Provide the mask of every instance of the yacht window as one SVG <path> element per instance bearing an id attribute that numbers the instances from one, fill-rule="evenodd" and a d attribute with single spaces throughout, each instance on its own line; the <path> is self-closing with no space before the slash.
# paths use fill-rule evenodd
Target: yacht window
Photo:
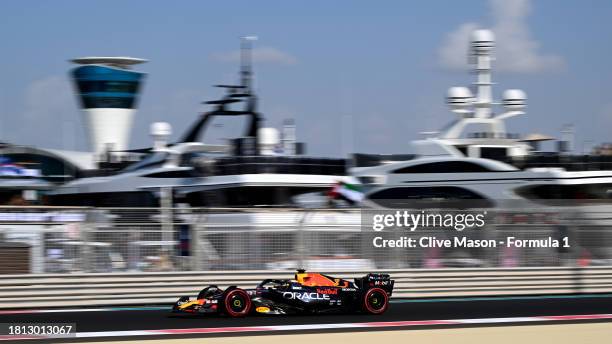
<path id="1" fill-rule="evenodd" d="M 454 199 L 483 199 L 483 197 L 469 190 L 459 187 L 445 186 L 443 187 L 406 187 L 392 188 L 379 191 L 368 197 L 371 199 L 424 199 L 431 198 Z"/>
<path id="2" fill-rule="evenodd" d="M 128 192 L 109 192 L 78 194 L 70 194 L 48 195 L 52 205 L 57 205 L 72 206 L 77 205 L 82 206 L 105 207 L 154 207 L 159 206 L 159 203 L 153 192 L 143 191 L 132 191 Z"/>
<path id="3" fill-rule="evenodd" d="M 464 156 L 468 156 L 468 147 L 466 146 L 456 146 L 455 148 L 461 152 Z"/>
<path id="4" fill-rule="evenodd" d="M 397 174 L 414 173 L 453 173 L 486 172 L 492 171 L 478 164 L 464 161 L 446 161 L 444 162 L 435 162 L 409 166 L 395 170 L 391 173 Z"/>
<path id="5" fill-rule="evenodd" d="M 237 157 L 228 157 L 216 159 L 214 168 L 217 175 L 254 174 L 272 173 L 279 174 L 303 174 L 342 175 L 346 175 L 346 161 L 343 159 L 330 159 L 324 158 L 302 157 L 266 156 L 239 156 Z"/>
<path id="6" fill-rule="evenodd" d="M 376 166 L 390 162 L 395 162 L 406 161 L 414 159 L 417 156 L 414 154 L 371 154 L 357 153 L 353 155 L 353 163 L 354 167 L 365 167 Z"/>
<path id="7" fill-rule="evenodd" d="M 503 160 L 507 159 L 508 155 L 507 154 L 507 148 L 487 147 L 481 147 L 480 150 L 480 157 L 490 159 L 503 161 Z"/>
<path id="8" fill-rule="evenodd" d="M 608 203 L 612 203 L 612 184 L 578 184 L 576 185 L 542 185 L 526 187 L 517 190 L 517 194 L 522 197 L 533 200 L 539 201 L 546 204 L 564 200 L 573 200 L 587 202 Z"/>
<path id="9" fill-rule="evenodd" d="M 32 153 L 6 153 L 1 155 L 4 157 L 9 158 L 12 163 L 28 168 L 40 170 L 41 175 L 45 178 L 50 177 L 71 177 L 76 175 L 80 172 L 77 167 L 73 165 L 68 161 L 47 155 L 34 152 Z M 25 177 L 21 176 L 19 177 L 23 178 Z"/>
<path id="10" fill-rule="evenodd" d="M 166 171 L 148 174 L 143 177 L 154 178 L 186 178 L 193 177 L 192 172 L 192 170 L 179 170 L 177 171 Z"/>
<path id="11" fill-rule="evenodd" d="M 382 206 L 390 208 L 411 208 L 417 206 L 436 206 L 425 202 L 442 202 L 444 206 L 452 207 L 456 206 L 470 208 L 482 208 L 494 206 L 491 201 L 478 194 L 467 189 L 451 186 L 443 186 L 439 187 L 403 187 L 386 189 L 374 193 L 367 198 Z M 461 205 L 453 202 L 458 200 L 471 200 L 468 207 L 463 201 Z"/>
<path id="12" fill-rule="evenodd" d="M 220 188 L 219 189 L 195 192 L 192 192 L 186 195 L 187 203 L 198 206 L 227 207 L 268 206 L 294 206 L 295 202 L 294 198 L 299 195 L 315 192 L 325 192 L 329 189 L 326 187 L 288 186 L 284 187 L 278 186 L 244 186 L 240 187 Z"/>

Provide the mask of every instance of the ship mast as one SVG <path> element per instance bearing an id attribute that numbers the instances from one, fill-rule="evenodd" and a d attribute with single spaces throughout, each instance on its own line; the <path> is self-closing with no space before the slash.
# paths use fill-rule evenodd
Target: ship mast
<path id="1" fill-rule="evenodd" d="M 477 30 L 472 33 L 470 49 L 470 61 L 478 78 L 475 83 L 476 91 L 474 96 L 468 87 L 452 87 L 448 90 L 447 102 L 452 112 L 458 115 L 459 119 L 454 122 L 441 132 L 438 138 L 445 139 L 461 139 L 467 126 L 478 125 L 487 127 L 486 138 L 505 139 L 509 138 L 505 127 L 505 120 L 511 117 L 524 114 L 526 95 L 522 90 L 512 89 L 504 91 L 502 104 L 505 111 L 497 116 L 493 111 L 493 106 L 501 104 L 493 101 L 491 75 L 493 56 L 493 50 L 495 46 L 494 34 L 489 30 Z"/>
<path id="2" fill-rule="evenodd" d="M 257 40 L 257 36 L 241 36 L 240 53 L 240 59 L 241 69 L 240 73 L 241 77 L 241 84 L 244 88 L 245 92 L 250 94 L 252 90 L 252 43 L 250 42 Z"/>
<path id="3" fill-rule="evenodd" d="M 492 94 L 491 67 L 491 63 L 494 59 L 492 54 L 495 43 L 494 37 L 492 32 L 488 30 L 477 30 L 472 33 L 471 48 L 471 59 L 474 65 L 475 71 L 477 75 L 477 82 L 473 83 L 477 86 L 477 92 L 474 104 L 475 112 L 474 116 L 477 118 L 490 118 L 492 115 L 492 107 L 493 103 Z"/>

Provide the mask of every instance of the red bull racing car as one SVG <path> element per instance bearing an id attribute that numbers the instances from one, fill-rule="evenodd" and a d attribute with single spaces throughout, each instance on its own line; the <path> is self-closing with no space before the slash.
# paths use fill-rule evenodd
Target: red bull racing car
<path id="1" fill-rule="evenodd" d="M 363 312 L 371 314 L 382 314 L 387 310 L 394 283 L 387 274 L 377 274 L 371 273 L 351 281 L 332 277 L 318 273 L 307 273 L 303 270 L 298 270 L 293 280 L 265 279 L 254 289 L 240 289 L 235 286 L 231 286 L 223 290 L 213 285 L 203 288 L 195 299 L 186 296 L 180 297 L 173 307 L 173 313 L 186 313 L 197 314 L 218 313 L 233 317 L 241 317 L 251 314 L 311 314 L 331 312 Z"/>

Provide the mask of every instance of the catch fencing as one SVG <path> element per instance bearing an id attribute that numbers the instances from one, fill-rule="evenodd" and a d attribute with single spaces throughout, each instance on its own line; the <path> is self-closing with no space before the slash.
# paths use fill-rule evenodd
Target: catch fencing
<path id="1" fill-rule="evenodd" d="M 397 269 L 561 267 L 612 266 L 612 211 L 598 209 L 586 211 L 550 209 L 546 211 L 525 209 L 491 210 L 487 225 L 480 230 L 444 231 L 426 228 L 412 232 L 400 229 L 390 229 L 376 232 L 362 224 L 362 212 L 358 209 L 305 209 L 253 208 L 245 209 L 225 208 L 68 208 L 0 207 L 0 274 L 57 274 L 205 271 L 279 271 L 301 268 L 316 270 L 367 271 Z M 476 240 L 505 241 L 509 236 L 529 240 L 568 239 L 571 247 L 533 247 L 445 248 L 433 247 L 399 248 L 377 247 L 372 243 L 376 237 L 391 239 L 402 237 L 418 239 L 435 236 L 439 240 L 460 237 Z"/>

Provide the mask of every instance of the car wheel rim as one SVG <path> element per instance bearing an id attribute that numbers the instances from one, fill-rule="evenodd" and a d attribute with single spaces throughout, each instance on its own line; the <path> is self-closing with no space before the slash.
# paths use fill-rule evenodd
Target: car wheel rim
<path id="1" fill-rule="evenodd" d="M 373 291 L 368 297 L 368 303 L 372 309 L 377 310 L 378 310 L 382 309 L 385 305 L 385 297 L 382 293 L 378 291 Z"/>
<path id="2" fill-rule="evenodd" d="M 242 312 L 245 308 L 246 304 L 246 301 L 243 295 L 237 293 L 232 295 L 229 299 L 229 306 L 232 311 L 238 313 Z"/>

